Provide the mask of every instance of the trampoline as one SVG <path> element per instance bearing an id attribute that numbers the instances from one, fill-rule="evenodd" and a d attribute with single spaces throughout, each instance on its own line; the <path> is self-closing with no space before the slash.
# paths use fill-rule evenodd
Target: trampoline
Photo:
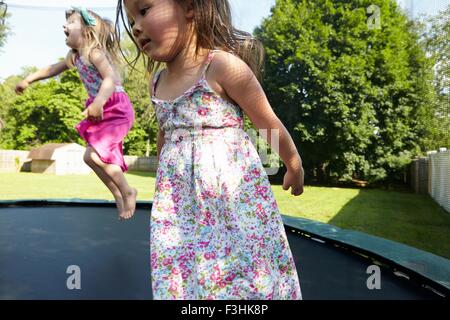
<path id="1" fill-rule="evenodd" d="M 151 202 L 138 203 L 135 217 L 128 221 L 118 221 L 116 210 L 113 203 L 101 201 L 6 201 L 0 202 L 0 299 L 152 299 L 149 258 L 149 219 Z M 344 230 L 325 224 L 283 216 L 289 241 L 297 266 L 304 299 L 393 299 L 410 300 L 449 299 L 450 260 L 386 240 L 356 232 Z M 368 267 L 375 264 L 379 266 L 381 273 L 381 288 L 371 290 L 367 288 Z M 81 289 L 68 290 L 66 281 L 71 275 L 67 267 L 77 265 L 81 272 Z"/>

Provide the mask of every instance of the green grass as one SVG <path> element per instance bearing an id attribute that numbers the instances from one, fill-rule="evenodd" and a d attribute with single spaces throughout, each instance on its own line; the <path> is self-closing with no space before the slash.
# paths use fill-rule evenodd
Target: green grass
<path id="1" fill-rule="evenodd" d="M 307 187 L 301 197 L 292 197 L 279 186 L 273 185 L 273 189 L 282 214 L 283 213 L 298 217 L 302 217 L 331 224 L 339 227 L 363 232 L 409 245 L 450 259 L 450 214 L 434 202 L 432 198 L 427 195 L 420 195 L 411 193 L 370 189 L 329 188 L 321 187 Z"/>
<path id="2" fill-rule="evenodd" d="M 115 200 L 105 185 L 101 182 L 97 176 L 93 174 L 87 175 L 70 175 L 58 176 L 47 174 L 23 173 L 0 173 L 0 200 L 29 199 L 64 199 L 68 198 L 91 199 L 98 199 Z M 145 173 L 138 172 L 125 174 L 129 184 L 138 189 L 138 200 L 144 200 L 148 201 L 153 198 L 155 183 L 155 173 Z"/>
<path id="3" fill-rule="evenodd" d="M 355 230 L 403 243 L 450 259 L 450 215 L 441 208 L 428 196 L 402 192 L 388 191 L 376 189 L 360 189 L 317 187 L 307 186 L 303 195 L 299 197 L 292 196 L 278 185 L 272 187 L 281 212 L 288 215 L 306 218 L 335 225 L 342 228 Z M 61 176 L 27 173 L 2 173 L 0 177 L 0 200 L 52 198 L 114 199 L 106 188 L 95 175 L 77 175 Z M 155 173 L 132 172 L 125 175 L 130 184 L 139 190 L 138 199 L 148 201 L 153 199 L 155 184 Z"/>

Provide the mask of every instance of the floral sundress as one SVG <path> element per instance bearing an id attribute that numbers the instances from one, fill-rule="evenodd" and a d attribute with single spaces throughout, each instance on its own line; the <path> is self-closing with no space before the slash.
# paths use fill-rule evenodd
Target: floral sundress
<path id="1" fill-rule="evenodd" d="M 200 80 L 183 94 L 174 100 L 160 100 L 154 96 L 160 72 L 154 76 L 152 98 L 159 126 L 165 133 L 165 142 L 162 148 L 156 178 L 156 185 L 150 223 L 151 235 L 150 244 L 152 286 L 153 298 L 159 300 L 190 300 L 211 299 L 226 300 L 243 299 L 247 300 L 296 299 L 302 298 L 297 272 L 279 211 L 266 173 L 259 156 L 247 133 L 243 129 L 243 112 L 239 106 L 224 99 L 213 91 L 206 80 L 206 72 L 216 50 L 210 52 Z"/>

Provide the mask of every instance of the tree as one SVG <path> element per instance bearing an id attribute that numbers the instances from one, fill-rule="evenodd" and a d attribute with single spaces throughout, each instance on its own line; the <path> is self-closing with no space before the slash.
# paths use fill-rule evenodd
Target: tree
<path id="1" fill-rule="evenodd" d="M 87 96 L 78 77 L 76 70 L 72 69 L 61 74 L 59 78 L 50 79 L 50 80 L 34 84 L 22 96 L 16 97 L 8 111 L 6 125 L 2 135 L 1 147 L 9 149 L 24 149 L 50 142 L 72 142 L 83 143 L 74 127 L 82 118 L 81 112 L 83 108 L 83 102 Z"/>
<path id="2" fill-rule="evenodd" d="M 0 19 L 3 19 L 1 20 L 0 21 L 0 51 L 6 42 L 6 39 L 9 32 L 10 32 L 10 28 L 7 23 L 8 17 L 9 19 L 10 14 L 6 13 L 4 8 L 0 7 Z"/>
<path id="3" fill-rule="evenodd" d="M 1 9 L 0 7 L 0 20 L 1 18 L 4 20 L 0 21 L 0 53 L 1 55 L 1 50 L 4 45 L 6 41 L 7 36 L 10 31 L 10 29 L 7 23 L 7 19 L 10 15 L 5 12 L 6 9 Z M 6 125 L 5 120 L 5 116 L 7 112 L 6 107 L 4 103 L 3 102 L 0 106 L 0 136 L 2 130 L 5 126 Z M 0 96 L 3 97 L 7 93 L 4 91 L 8 91 L 3 88 L 3 86 L 0 86 Z"/>
<path id="4" fill-rule="evenodd" d="M 430 64 L 419 42 L 419 37 L 413 25 L 402 12 L 394 0 L 350 0 L 342 1 L 320 0 L 277 0 L 270 15 L 254 33 L 262 40 L 267 54 L 263 85 L 275 111 L 291 133 L 303 159 L 307 177 L 315 177 L 320 181 L 349 181 L 353 179 L 364 179 L 372 182 L 395 176 L 410 160 L 413 155 L 420 154 L 420 140 L 428 131 L 421 121 L 427 113 L 428 103 L 432 90 L 426 79 L 431 79 Z M 375 11 L 367 13 L 369 6 Z M 373 16 L 378 20 L 372 24 Z M 379 9 L 381 21 L 377 14 Z"/>
<path id="5" fill-rule="evenodd" d="M 12 76 L 7 78 L 4 82 L 0 84 L 0 97 L 2 98 L 2 102 L 0 105 L 0 139 L 1 137 L 1 133 L 2 129 L 6 126 L 6 117 L 8 113 L 9 109 L 16 97 L 14 91 L 15 85 L 22 79 L 18 76 Z"/>
<path id="6" fill-rule="evenodd" d="M 432 130 L 432 134 L 426 139 L 425 145 L 428 150 L 437 149 L 440 147 L 445 147 L 450 148 L 450 49 L 448 44 L 450 37 L 450 4 L 447 8 L 436 15 L 425 20 L 430 24 L 430 28 L 423 33 L 423 41 L 426 47 L 427 53 L 430 55 L 434 65 L 434 88 L 437 99 L 434 104 L 434 111 L 431 115 L 427 123 Z"/>
<path id="7" fill-rule="evenodd" d="M 35 84 L 25 92 L 23 96 L 17 97 L 14 92 L 14 88 L 19 79 L 36 70 L 36 68 L 26 68 L 21 76 L 10 77 L 0 87 L 0 92 L 4 97 L 4 103 L 0 109 L 0 118 L 5 119 L 2 123 L 4 130 L 1 137 L 0 146 L 4 148 L 24 149 L 50 142 L 73 142 L 84 143 L 73 127 L 83 118 L 80 113 L 84 106 L 87 96 L 75 68 L 65 72 L 59 77 Z M 149 79 L 144 77 L 145 69 L 142 59 L 136 66 L 136 70 L 131 71 L 129 67 L 124 65 L 120 67 L 123 78 L 123 84 L 133 104 L 136 120 L 133 127 L 125 138 L 124 143 L 124 153 L 130 155 L 156 155 L 156 138 L 157 126 L 155 114 L 149 98 L 148 85 Z M 125 40 L 124 45 L 128 60 L 135 55 L 134 48 L 130 40 Z"/>

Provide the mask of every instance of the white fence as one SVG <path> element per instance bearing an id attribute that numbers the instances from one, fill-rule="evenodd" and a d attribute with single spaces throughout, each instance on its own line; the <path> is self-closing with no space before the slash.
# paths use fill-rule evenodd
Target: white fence
<path id="1" fill-rule="evenodd" d="M 30 171 L 31 167 L 31 162 L 26 162 L 28 157 L 29 151 L 7 150 L 0 150 L 0 173 L 26 171 Z M 156 172 L 157 168 L 157 157 L 155 156 L 146 157 L 128 156 L 124 156 L 125 161 L 130 171 L 143 171 Z"/>
<path id="2" fill-rule="evenodd" d="M 448 212 L 450 212 L 450 150 L 444 149 L 446 148 L 441 148 L 439 152 L 434 151 L 428 152 L 428 191 L 432 198 L 441 206 Z"/>
<path id="3" fill-rule="evenodd" d="M 156 156 L 143 157 L 131 156 L 124 156 L 125 161 L 130 171 L 145 171 L 156 172 L 158 164 Z"/>
<path id="4" fill-rule="evenodd" d="M 28 157 L 29 151 L 9 150 L 0 150 L 0 173 L 3 172 L 16 172 L 20 171 L 23 167 L 24 163 Z"/>

